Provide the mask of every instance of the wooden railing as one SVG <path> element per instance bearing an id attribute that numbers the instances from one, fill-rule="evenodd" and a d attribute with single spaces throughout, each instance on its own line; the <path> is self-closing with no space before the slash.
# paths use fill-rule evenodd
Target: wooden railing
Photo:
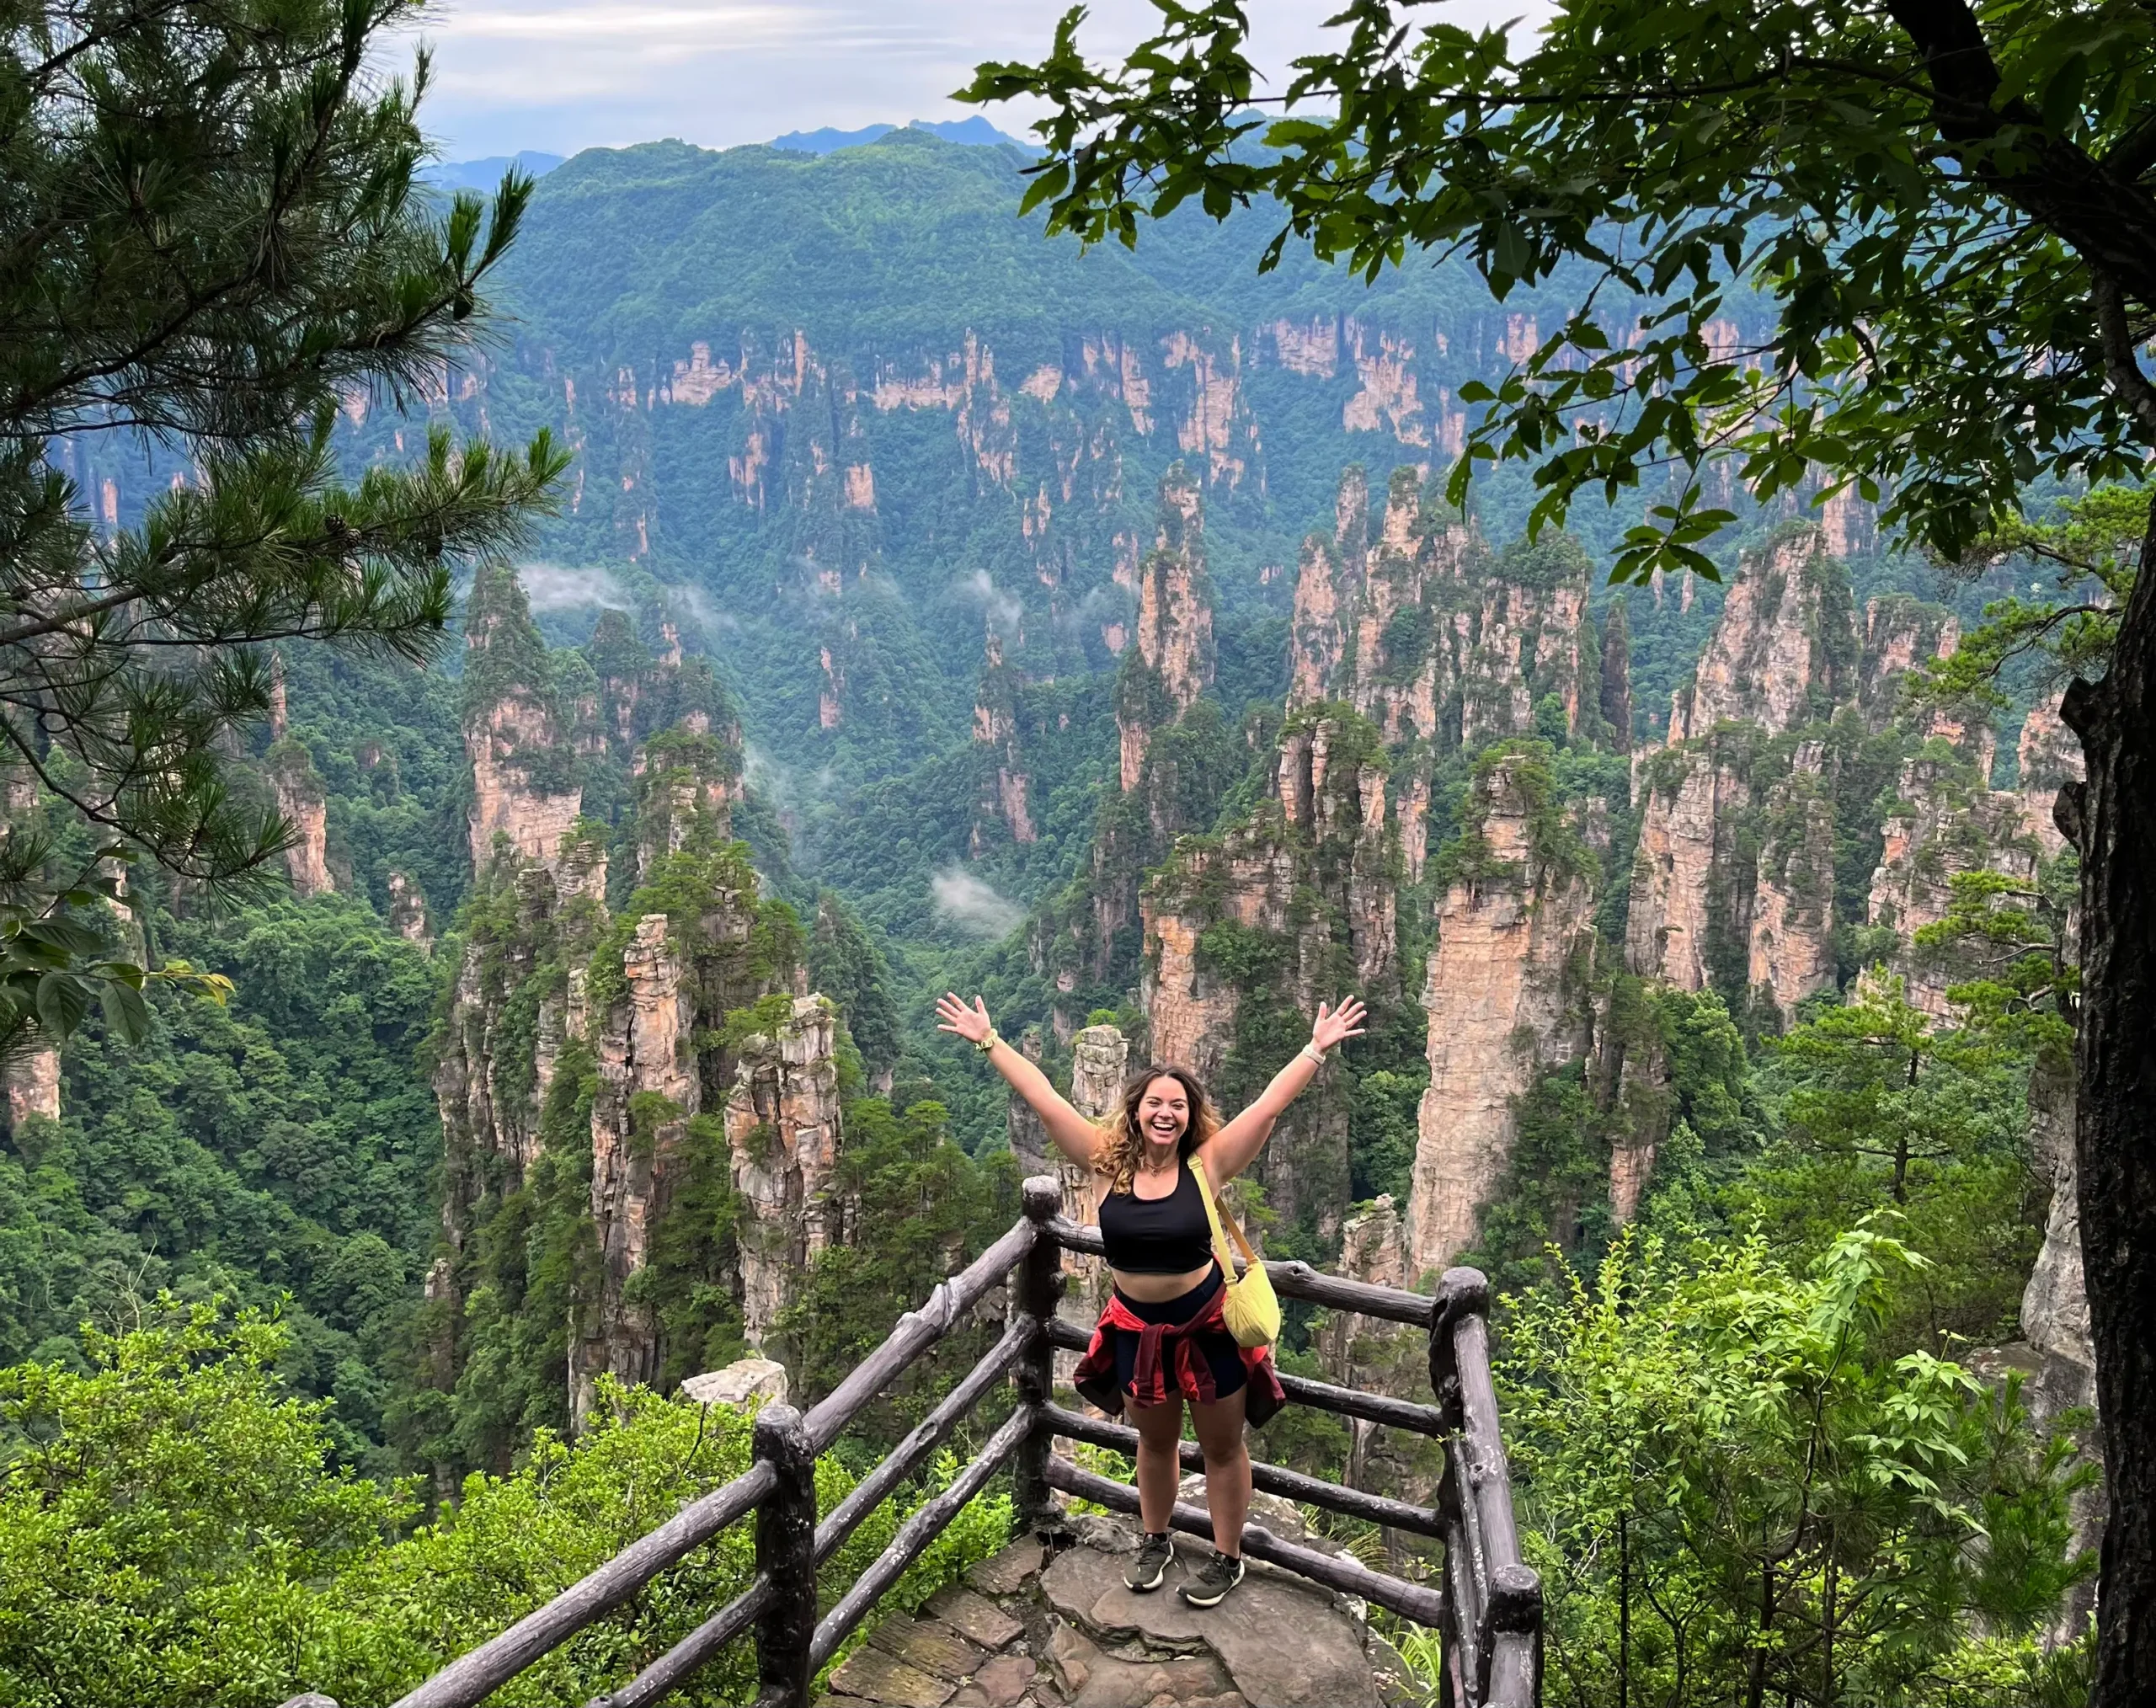
<path id="1" fill-rule="evenodd" d="M 1086 1332 L 1056 1319 L 1065 1251 L 1099 1253 L 1100 1233 L 1063 1219 L 1059 1182 L 1044 1175 L 1024 1182 L 1024 1217 L 963 1272 L 946 1281 L 829 1396 L 807 1412 L 767 1404 L 755 1417 L 751 1469 L 695 1502 L 581 1581 L 407 1694 L 396 1708 L 470 1708 L 728 1526 L 754 1513 L 755 1576 L 750 1587 L 633 1679 L 590 1708 L 638 1708 L 657 1702 L 732 1642 L 754 1632 L 760 1708 L 808 1708 L 813 1678 L 966 1503 L 1009 1465 L 1021 1526 L 1046 1534 L 1062 1524 L 1056 1492 L 1135 1513 L 1136 1491 L 1055 1454 L 1057 1437 L 1134 1452 L 1134 1431 L 1057 1406 L 1053 1386 L 1054 1348 L 1083 1348 Z M 1540 1703 L 1541 1593 L 1538 1578 L 1521 1561 L 1488 1359 L 1486 1283 L 1476 1270 L 1449 1270 L 1432 1297 L 1329 1277 L 1296 1262 L 1266 1265 L 1280 1294 L 1427 1330 L 1435 1406 L 1283 1375 L 1289 1397 L 1302 1404 L 1439 1438 L 1446 1463 L 1435 1508 L 1346 1488 L 1272 1465 L 1252 1464 L 1255 1487 L 1318 1508 L 1443 1542 L 1445 1567 L 1438 1583 L 1416 1583 L 1249 1526 L 1243 1545 L 1249 1555 L 1441 1631 L 1445 1708 L 1535 1708 Z M 819 1523 L 814 1466 L 864 1406 L 1007 1278 L 1013 1283 L 1006 1333 L 944 1400 Z M 883 1501 L 921 1468 L 975 1405 L 1011 1378 L 1017 1391 L 1014 1409 L 959 1476 L 907 1519 L 882 1553 L 819 1619 L 816 1571 Z M 1175 1528 L 1209 1537 L 1205 1512 L 1178 1503 Z M 1185 1465 L 1203 1463 L 1187 1445 Z"/>

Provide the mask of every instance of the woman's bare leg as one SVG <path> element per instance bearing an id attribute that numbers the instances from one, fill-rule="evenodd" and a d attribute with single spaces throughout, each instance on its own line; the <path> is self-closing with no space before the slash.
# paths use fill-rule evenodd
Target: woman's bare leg
<path id="1" fill-rule="evenodd" d="M 1204 1458 L 1209 1507 L 1218 1551 L 1231 1558 L 1238 1557 L 1251 1496 L 1251 1471 L 1244 1435 L 1246 1390 L 1239 1390 L 1209 1405 L 1193 1403 L 1191 1407 L 1195 1433 Z"/>
<path id="2" fill-rule="evenodd" d="M 1161 1404 L 1145 1406 L 1126 1399 L 1126 1408 L 1139 1436 L 1135 1479 L 1139 1497 L 1143 1527 L 1149 1535 L 1167 1533 L 1180 1479 L 1178 1458 L 1183 1404 L 1181 1395 L 1173 1395 Z"/>

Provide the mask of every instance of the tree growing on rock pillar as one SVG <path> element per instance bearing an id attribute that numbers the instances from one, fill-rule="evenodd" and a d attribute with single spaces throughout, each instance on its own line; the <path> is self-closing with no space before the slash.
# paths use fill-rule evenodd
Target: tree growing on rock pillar
<path id="1" fill-rule="evenodd" d="M 1475 415 L 1450 481 L 1457 501 L 1479 466 L 1518 460 L 1533 471 L 1536 527 L 1561 521 L 1581 497 L 1641 492 L 1646 510 L 1616 556 L 1618 579 L 1716 570 L 1706 548 L 1733 516 L 1705 496 L 1728 459 L 1756 499 L 1854 494 L 1876 505 L 1885 533 L 1952 562 L 2015 530 L 2031 488 L 2139 482 L 2156 440 L 2156 392 L 2142 365 L 2156 308 L 2156 13 L 2056 0 L 1980 11 L 1961 0 L 1882 0 L 1852 7 L 1710 0 L 1676 15 L 1625 0 L 1561 0 L 1539 33 L 1474 32 L 1397 0 L 1349 0 L 1279 95 L 1261 88 L 1238 0 L 1157 3 L 1162 27 L 1122 65 L 1088 64 L 1070 12 L 1042 62 L 981 67 L 969 97 L 1045 100 L 1028 206 L 1047 205 L 1051 229 L 1135 244 L 1139 223 L 1194 199 L 1211 215 L 1270 201 L 1283 217 L 1266 265 L 1292 240 L 1372 277 L 1416 254 L 1465 257 L 1500 299 L 1518 286 L 1562 285 L 1577 307 L 1499 385 L 1463 387 Z M 2063 707 L 2088 764 L 2068 815 L 2082 858 L 2083 969 L 2077 1156 L 2108 1492 L 2095 1703 L 2122 1708 L 2156 1690 L 2156 584 L 2134 573 L 2156 530 L 2147 494 L 2133 494 L 2142 544 L 2112 561 L 2100 600 L 2065 600 L 2031 618 L 2034 645 L 2080 621 L 2095 628 Z"/>

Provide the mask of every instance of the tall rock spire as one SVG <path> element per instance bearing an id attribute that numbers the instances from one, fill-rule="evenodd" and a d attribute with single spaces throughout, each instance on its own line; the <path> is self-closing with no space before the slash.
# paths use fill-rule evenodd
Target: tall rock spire
<path id="1" fill-rule="evenodd" d="M 972 737 L 987 762 L 983 776 L 982 795 L 973 838 L 975 854 L 979 854 L 985 821 L 999 820 L 1015 843 L 1026 846 L 1038 840 L 1028 802 L 1030 782 L 1021 750 L 1017 719 L 1017 677 L 1005 660 L 1001 638 L 991 624 L 985 636 L 984 667 L 977 691 Z"/>
<path id="2" fill-rule="evenodd" d="M 1205 564 L 1200 488 L 1182 463 L 1172 466 L 1161 483 L 1156 546 L 1139 567 L 1138 622 L 1134 644 L 1124 658 L 1117 687 L 1120 786 L 1126 793 L 1137 787 L 1155 732 L 1179 718 L 1213 683 L 1215 665 L 1211 590 Z"/>
<path id="3" fill-rule="evenodd" d="M 1408 1251 L 1416 1273 L 1443 1268 L 1476 1237 L 1480 1209 L 1502 1178 L 1514 1137 L 1516 1102 L 1545 1070 L 1585 1054 L 1588 1012 L 1582 974 L 1593 934 L 1591 863 L 1556 804 L 1549 771 L 1527 754 L 1510 753 L 1479 767 L 1469 803 L 1469 828 L 1449 851 L 1455 867 L 1438 910 L 1438 941 L 1430 955 L 1424 994 L 1430 1081 L 1421 1102 L 1408 1219 Z"/>
<path id="4" fill-rule="evenodd" d="M 545 643 L 532 622 L 525 591 L 510 566 L 482 563 L 477 569 L 465 616 L 464 733 L 473 772 L 473 799 L 469 818 L 470 848 L 475 873 L 489 865 L 499 845 L 522 859 L 551 866 L 583 805 L 577 761 L 555 694 Z"/>
<path id="5" fill-rule="evenodd" d="M 1669 736 L 1672 745 L 1691 735 L 1705 736 L 1723 722 L 1750 723 L 1774 735 L 1830 716 L 1835 705 L 1854 691 L 1857 644 L 1847 574 L 1828 553 L 1823 532 L 1814 526 L 1788 528 L 1742 563 L 1692 681 L 1673 697 Z"/>

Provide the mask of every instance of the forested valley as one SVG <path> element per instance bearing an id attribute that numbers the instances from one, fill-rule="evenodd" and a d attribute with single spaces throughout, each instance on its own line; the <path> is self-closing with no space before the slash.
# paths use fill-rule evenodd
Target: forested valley
<path id="1" fill-rule="evenodd" d="M 2047 476 L 2010 529 L 1956 557 L 1900 541 L 1881 496 L 1815 473 L 1776 485 L 1708 464 L 1697 573 L 1631 571 L 1659 494 L 1636 484 L 1555 522 L 1519 460 L 1448 486 L 1490 400 L 1581 315 L 1637 316 L 1567 262 L 1493 300 L 1466 258 L 1359 277 L 1291 247 L 1265 272 L 1266 218 L 1174 210 L 1134 248 L 1052 240 L 1017 209 L 1033 153 L 902 130 L 827 154 L 661 143 L 576 155 L 539 179 L 487 279 L 488 334 L 424 350 L 392 386 L 340 380 L 312 417 L 318 481 L 418 467 L 466 444 L 527 445 L 533 526 L 461 562 L 442 651 L 360 647 L 266 620 L 213 751 L 227 809 L 276 821 L 283 844 L 227 874 L 128 850 L 81 812 L 113 762 L 22 709 L 90 689 L 17 670 L 4 809 L 13 975 L 0 1176 L 0 1702 L 386 1703 L 748 1465 L 749 1410 L 684 1390 L 818 1398 L 1018 1214 L 1021 1178 L 1053 1169 L 1043 1134 L 973 1049 L 934 1029 L 936 996 L 980 991 L 1000 1028 L 1066 1087 L 1171 1060 L 1235 1108 L 1296 1051 L 1318 1001 L 1358 995 L 1371 1022 L 1283 1120 L 1235 1204 L 1269 1256 L 1411 1290 L 1464 1263 L 1486 1272 L 1524 1540 L 1548 1596 L 1546 1702 L 2068 1705 L 2088 1700 L 2103 1488 L 2073 1146 L 2082 750 L 2059 709 L 2080 638 L 2132 588 L 2147 498 L 2131 483 Z M 748 1540 L 730 1532 L 490 1700 L 579 1703 L 616 1686 L 750 1581 Z M 56 433 L 40 451 L 93 552 L 166 537 L 199 470 L 185 446 L 114 430 Z M 1263 1435 L 1267 1460 L 1385 1494 L 1433 1500 L 1438 1467 L 1411 1437 L 1291 1407 Z M 1292 1305 L 1279 1362 L 1293 1374 L 1426 1399 L 1423 1341 Z M 952 1337 L 818 1467 L 819 1497 L 837 1502 L 999 1332 L 986 1318 Z M 1001 1485 L 973 1503 L 894 1593 L 913 1606 L 1004 1545 L 1012 1508 Z M 931 1476 L 888 1501 L 825 1569 L 844 1585 L 965 1458 L 963 1435 Z M 1771 342 L 1772 294 L 1730 283 L 1705 336 L 1731 350 Z M 1308 1513 L 1342 1548 L 1411 1576 L 1436 1570 L 1414 1539 Z M 47 997 L 40 971 L 72 953 L 144 969 L 123 991 Z M 732 1651 L 673 1700 L 748 1701 L 753 1661 Z M 1438 1700 L 1427 1647 L 1396 1629 L 1409 1688 Z"/>

